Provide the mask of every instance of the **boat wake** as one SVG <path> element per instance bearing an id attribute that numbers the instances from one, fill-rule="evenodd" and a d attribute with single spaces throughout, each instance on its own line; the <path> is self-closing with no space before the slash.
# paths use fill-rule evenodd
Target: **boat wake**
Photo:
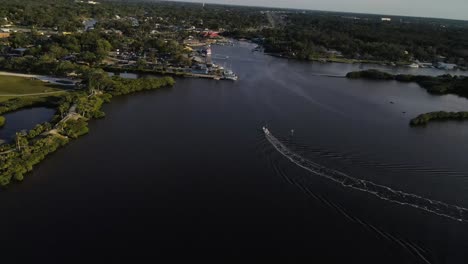
<path id="1" fill-rule="evenodd" d="M 374 195 L 381 199 L 400 204 L 409 206 L 455 220 L 459 221 L 468 222 L 468 209 L 463 207 L 447 204 L 443 202 L 433 200 L 416 195 L 398 191 L 386 186 L 376 184 L 372 182 L 355 178 L 344 173 L 323 166 L 308 160 L 295 153 L 278 140 L 267 128 L 263 128 L 264 133 L 266 138 L 277 151 L 292 162 L 302 168 L 312 173 L 323 177 L 338 183 L 345 187 L 363 191 Z"/>

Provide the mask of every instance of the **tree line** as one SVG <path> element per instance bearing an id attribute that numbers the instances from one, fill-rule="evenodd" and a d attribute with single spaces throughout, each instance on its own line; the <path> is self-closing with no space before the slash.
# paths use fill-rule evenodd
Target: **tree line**
<path id="1" fill-rule="evenodd" d="M 464 76 L 453 76 L 449 74 L 446 74 L 438 76 L 411 75 L 405 74 L 399 74 L 395 75 L 374 69 L 359 71 L 355 72 L 351 72 L 346 75 L 347 78 L 354 79 L 362 78 L 366 79 L 383 80 L 395 80 L 401 82 L 414 82 L 419 84 L 422 88 L 426 89 L 429 93 L 442 95 L 445 94 L 453 94 L 468 98 L 468 77 Z"/>
<path id="2" fill-rule="evenodd" d="M 459 121 L 468 120 L 468 112 L 464 111 L 465 112 L 453 112 L 440 111 L 436 112 L 433 112 L 422 114 L 410 120 L 410 125 L 415 126 L 422 126 L 426 125 L 430 122 L 437 121 L 447 121 L 452 120 Z"/>

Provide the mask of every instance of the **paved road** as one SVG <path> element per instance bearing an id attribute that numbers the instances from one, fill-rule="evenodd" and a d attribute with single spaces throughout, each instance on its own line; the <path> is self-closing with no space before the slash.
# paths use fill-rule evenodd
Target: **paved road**
<path id="1" fill-rule="evenodd" d="M 44 95 L 51 94 L 62 93 L 65 91 L 54 91 L 52 92 L 37 93 L 25 94 L 0 94 L 0 97 L 20 97 L 33 96 Z"/>
<path id="2" fill-rule="evenodd" d="M 17 77 L 32 78 L 47 77 L 45 76 L 29 74 L 26 74 L 16 73 L 0 71 L 0 75 L 3 76 L 13 76 Z"/>

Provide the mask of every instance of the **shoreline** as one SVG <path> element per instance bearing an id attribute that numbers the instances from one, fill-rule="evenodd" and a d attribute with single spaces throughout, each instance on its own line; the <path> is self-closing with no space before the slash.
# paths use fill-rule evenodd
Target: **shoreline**
<path id="1" fill-rule="evenodd" d="M 264 54 L 275 57 L 300 61 L 309 62 L 331 63 L 353 64 L 374 64 L 384 66 L 392 66 L 391 63 L 384 61 L 358 60 L 356 59 L 350 59 L 344 58 L 340 59 L 324 58 L 304 59 L 300 59 L 292 56 L 280 54 L 280 53 L 263 52 Z M 400 63 L 396 63 L 396 67 L 400 66 L 404 67 L 403 66 L 407 64 Z"/>
<path id="2" fill-rule="evenodd" d="M 167 76 L 185 78 L 199 78 L 210 79 L 220 81 L 225 81 L 228 79 L 223 79 L 223 77 L 222 76 L 206 74 L 197 74 L 185 72 L 172 72 L 155 70 L 145 69 L 127 69 L 116 67 L 112 67 L 106 66 L 101 68 L 102 69 L 107 72 L 114 73 L 122 73 L 145 74 L 149 74 L 154 75 Z"/>
<path id="3" fill-rule="evenodd" d="M 140 80 L 129 80 L 113 81 L 114 89 L 107 91 L 98 91 L 91 87 L 90 95 L 85 91 L 76 91 L 69 97 L 65 97 L 56 105 L 57 113 L 50 121 L 41 124 L 37 124 L 34 128 L 24 133 L 18 134 L 15 143 L 9 144 L 0 144 L 0 151 L 1 159 L 6 162 L 10 162 L 13 166 L 3 168 L 0 172 L 0 187 L 4 187 L 10 184 L 13 180 L 19 182 L 23 181 L 25 175 L 33 171 L 34 167 L 48 156 L 69 143 L 69 142 L 82 136 L 89 132 L 88 121 L 105 117 L 105 113 L 101 110 L 104 103 L 111 103 L 111 97 L 131 94 L 146 90 L 155 90 L 167 87 L 173 87 L 175 83 L 174 79 L 170 77 L 161 77 L 163 78 Z"/>
<path id="4" fill-rule="evenodd" d="M 375 65 L 396 68 L 402 68 L 420 70 L 429 70 L 440 71 L 441 75 L 448 74 L 465 76 L 462 74 L 457 74 L 457 72 L 460 72 L 468 74 L 468 68 L 458 67 L 457 69 L 449 70 L 440 69 L 435 67 L 422 67 L 414 68 L 409 66 L 412 62 L 395 62 L 385 61 L 363 60 L 343 58 L 325 58 L 303 59 L 297 58 L 293 56 L 272 52 L 265 52 L 264 47 L 260 44 L 253 41 L 249 39 L 244 39 L 230 38 L 233 40 L 240 42 L 250 43 L 262 48 L 262 50 L 256 50 L 256 48 L 253 49 L 252 52 L 258 52 L 270 56 L 283 59 L 287 59 L 304 62 L 317 62 L 325 64 L 328 63 L 332 63 L 347 64 L 351 65 L 356 64 Z"/>
<path id="5" fill-rule="evenodd" d="M 363 60 L 343 58 L 340 59 L 336 58 L 335 59 L 331 58 L 324 58 L 304 59 L 300 59 L 292 56 L 280 54 L 281 53 L 262 52 L 263 54 L 278 58 L 288 59 L 307 62 L 333 63 L 350 64 L 371 64 L 383 66 L 394 67 L 396 68 L 401 67 L 412 69 L 430 69 L 437 70 L 443 72 L 450 72 L 455 71 L 468 72 L 468 69 L 466 70 L 462 68 L 458 68 L 454 70 L 447 70 L 441 69 L 434 67 L 420 67 L 414 68 L 408 66 L 412 63 L 400 62 L 393 62 L 394 65 L 392 65 L 392 62 L 382 61 Z"/>

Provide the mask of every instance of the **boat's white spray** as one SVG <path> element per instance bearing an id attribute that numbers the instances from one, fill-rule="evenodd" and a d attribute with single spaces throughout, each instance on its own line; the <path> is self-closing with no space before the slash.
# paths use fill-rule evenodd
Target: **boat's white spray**
<path id="1" fill-rule="evenodd" d="M 394 190 L 386 186 L 376 184 L 372 182 L 355 178 L 346 174 L 323 166 L 308 160 L 295 153 L 278 140 L 268 129 L 264 127 L 263 130 L 266 138 L 277 151 L 292 162 L 302 168 L 312 173 L 323 177 L 333 181 L 339 183 L 343 186 L 366 192 L 375 195 L 381 199 L 396 203 L 398 204 L 410 206 L 416 208 L 455 220 L 460 221 L 468 222 L 468 209 L 460 206 L 452 205 L 442 202 L 433 200 L 416 195 Z"/>

